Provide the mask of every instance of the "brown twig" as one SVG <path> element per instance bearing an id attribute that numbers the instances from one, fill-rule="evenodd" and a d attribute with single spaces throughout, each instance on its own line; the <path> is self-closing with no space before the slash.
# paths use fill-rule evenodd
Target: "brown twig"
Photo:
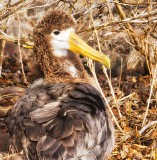
<path id="1" fill-rule="evenodd" d="M 24 82 L 26 83 L 27 81 L 24 70 L 24 66 L 23 63 L 21 50 L 20 43 L 21 30 L 20 25 L 20 20 L 17 12 L 18 22 L 19 28 L 18 41 L 18 47 L 20 55 L 20 60 L 22 72 Z"/>
<path id="2" fill-rule="evenodd" d="M 150 46 L 148 42 L 149 42 L 149 38 L 150 26 L 149 27 L 150 23 L 150 17 L 147 17 L 148 21 L 148 26 L 146 34 L 146 38 L 145 49 L 145 56 L 147 65 L 150 75 L 152 75 L 152 74 L 149 63 L 148 58 L 149 60 L 150 54 L 150 47 L 149 49 Z M 148 14 L 150 14 L 150 5 L 148 5 L 147 8 Z M 146 1 L 149 3 L 149 0 Z"/>
<path id="3" fill-rule="evenodd" d="M 6 40 L 6 41 L 18 43 L 18 38 L 16 37 L 5 34 L 6 35 L 0 35 L 0 39 L 2 40 Z M 32 49 L 33 47 L 33 42 L 30 41 L 26 39 L 20 39 L 19 42 L 20 40 L 20 45 L 25 48 Z M 1 30 L 0 32 L 2 32 Z"/>
<path id="4" fill-rule="evenodd" d="M 82 10 L 76 13 L 75 13 L 71 15 L 75 17 L 73 18 L 77 18 L 76 19 L 86 13 L 88 13 L 89 10 L 87 9 L 83 9 L 85 10 Z M 90 8 L 90 10 L 94 10 L 93 9 L 102 7 L 106 5 L 106 2 L 96 5 L 92 5 Z"/>
<path id="5" fill-rule="evenodd" d="M 148 113 L 150 102 L 151 97 L 153 92 L 153 88 L 155 83 L 155 81 L 157 81 L 156 77 L 157 79 L 157 63 L 155 69 L 156 70 L 154 70 L 152 82 L 150 90 L 150 94 L 149 97 L 146 111 L 142 124 L 142 126 L 144 126 L 146 118 L 148 114 Z"/>
<path id="6" fill-rule="evenodd" d="M 157 123 L 157 121 L 151 121 L 150 123 L 146 125 L 138 132 L 141 137 L 142 134 L 145 130 L 153 125 L 156 125 Z"/>
<path id="7" fill-rule="evenodd" d="M 154 16 L 157 14 L 157 10 L 155 10 L 153 11 L 148 14 L 148 13 L 136 16 L 131 18 L 127 18 L 120 21 L 110 22 L 109 22 L 106 24 L 101 25 L 97 26 L 94 27 L 98 30 L 101 29 L 103 29 L 109 26 L 113 26 L 122 24 L 133 23 L 145 23 L 149 21 L 143 21 L 145 22 L 139 21 L 140 22 L 136 21 L 133 20 L 137 20 L 140 19 L 141 21 L 142 18 L 146 18 Z M 80 33 L 88 31 L 91 31 L 95 28 L 92 27 L 85 30 L 79 31 L 76 32 L 79 33 Z M 150 20 L 151 22 L 151 19 Z"/>
<path id="8" fill-rule="evenodd" d="M 107 101 L 107 100 L 99 84 L 95 71 L 95 67 L 92 61 L 90 61 L 89 60 L 88 65 L 91 71 L 95 81 L 96 81 L 97 86 L 100 92 L 104 99 L 109 110 L 117 126 L 122 133 L 124 133 L 124 132 L 118 123 L 118 120 L 117 122 L 115 115 L 114 117 L 114 113 L 113 113 L 111 108 Z M 117 107 L 118 112 L 121 119 L 121 115 L 117 102 L 114 92 L 111 82 L 109 78 L 105 67 L 103 65 L 103 70 L 105 70 L 104 72 L 107 78 L 111 91 L 114 101 Z M 90 16 L 90 18 L 92 22 L 96 36 L 99 48 L 99 51 L 101 51 L 100 43 L 99 40 L 98 36 L 97 31 L 95 28 L 93 17 L 89 7 L 87 1 L 85 0 L 86 5 L 88 9 Z"/>
<path id="9" fill-rule="evenodd" d="M 132 26 L 128 23 L 126 23 L 125 26 L 128 31 L 128 34 L 131 35 L 131 42 L 135 45 L 135 49 L 141 53 L 141 54 L 145 54 L 145 51 L 141 46 L 139 42 L 139 37 L 135 31 L 133 30 Z M 124 20 L 125 19 L 126 21 L 126 16 L 124 12 L 119 4 L 115 4 L 119 12 L 122 19 Z M 150 13 L 149 12 L 148 14 L 142 17 L 145 18 L 143 17 L 147 18 L 145 17 L 150 17 L 150 16 Z M 151 13 L 152 14 L 155 14 L 153 15 L 157 14 L 157 10 L 156 10 L 154 11 L 152 12 L 154 13 Z M 112 0 L 115 2 L 117 2 L 117 0 Z M 141 18 L 142 18 L 141 16 L 137 16 Z M 134 20 L 134 17 L 131 19 Z M 149 20 L 150 22 L 150 19 Z"/>
<path id="10" fill-rule="evenodd" d="M 28 6 L 34 2 L 34 0 L 28 1 L 24 2 L 26 1 L 22 2 L 24 1 L 22 0 L 20 2 L 21 5 L 10 8 L 8 12 L 5 13 L 0 16 L 0 21 L 4 20 L 10 16 L 11 15 L 12 15 L 18 11 Z M 24 4 L 21 4 L 22 3 Z"/>
<path id="11" fill-rule="evenodd" d="M 0 94 L 1 96 L 9 94 L 20 93 L 24 93 L 25 89 L 26 88 L 16 87 L 2 87 L 4 88 L 0 88 Z"/>
<path id="12" fill-rule="evenodd" d="M 111 10 L 110 5 L 109 5 L 107 0 L 105 0 L 107 6 L 110 14 L 110 16 L 113 22 L 114 22 L 114 18 Z"/>
<path id="13" fill-rule="evenodd" d="M 0 76 L 1 78 L 2 66 L 4 53 L 4 49 L 6 40 L 2 39 L 1 43 L 0 52 Z"/>
<path id="14" fill-rule="evenodd" d="M 157 3 L 157 2 L 148 2 L 150 3 L 146 2 L 134 2 L 136 3 L 132 2 L 118 2 L 108 1 L 109 3 L 113 3 L 121 5 L 156 5 Z"/>

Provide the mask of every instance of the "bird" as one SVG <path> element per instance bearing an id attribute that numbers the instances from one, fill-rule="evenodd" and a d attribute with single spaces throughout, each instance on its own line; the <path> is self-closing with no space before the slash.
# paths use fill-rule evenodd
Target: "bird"
<path id="1" fill-rule="evenodd" d="M 34 44 L 33 53 L 39 66 L 39 70 L 43 73 L 44 77 L 36 80 L 29 86 L 24 94 L 17 102 L 14 106 L 8 119 L 8 128 L 10 143 L 14 152 L 19 152 L 23 151 L 24 159 L 29 160 L 104 160 L 110 155 L 114 146 L 114 128 L 112 120 L 107 110 L 105 101 L 100 93 L 95 86 L 80 60 L 79 54 L 95 60 L 109 68 L 110 66 L 110 61 L 108 57 L 102 53 L 92 48 L 83 41 L 75 32 L 75 21 L 72 16 L 61 10 L 55 9 L 45 15 L 36 25 L 33 32 Z"/>

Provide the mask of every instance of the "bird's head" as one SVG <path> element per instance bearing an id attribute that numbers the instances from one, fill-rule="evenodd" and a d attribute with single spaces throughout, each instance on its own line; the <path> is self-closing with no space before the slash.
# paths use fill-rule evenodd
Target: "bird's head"
<path id="1" fill-rule="evenodd" d="M 37 36 L 42 40 L 42 43 L 44 43 L 44 39 L 43 35 L 48 36 L 49 38 L 49 45 L 51 45 L 53 50 L 53 54 L 58 57 L 68 56 L 67 55 L 69 50 L 73 52 L 77 53 L 97 61 L 101 63 L 107 67 L 108 68 L 110 68 L 110 61 L 107 56 L 99 52 L 92 48 L 88 45 L 76 35 L 75 30 L 75 22 L 72 16 L 70 15 L 69 15 L 63 11 L 58 10 L 54 10 L 51 12 L 42 19 L 43 20 L 39 22 L 35 28 L 34 32 L 34 36 L 36 39 L 36 34 L 37 32 Z"/>

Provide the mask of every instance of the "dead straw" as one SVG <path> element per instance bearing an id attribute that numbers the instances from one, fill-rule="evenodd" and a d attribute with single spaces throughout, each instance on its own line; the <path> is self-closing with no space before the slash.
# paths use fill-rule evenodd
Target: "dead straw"
<path id="1" fill-rule="evenodd" d="M 20 21 L 18 13 L 17 12 L 18 22 L 19 31 L 18 38 L 18 47 L 20 55 L 20 60 L 22 72 L 24 83 L 28 82 L 27 81 L 24 70 L 24 66 L 23 63 L 21 50 L 20 43 L 21 30 L 20 27 L 21 29 L 20 25 Z"/>
<path id="2" fill-rule="evenodd" d="M 96 83 L 101 94 L 105 100 L 105 101 L 110 112 L 117 126 L 122 133 L 124 133 L 124 132 L 118 123 L 118 120 L 117 122 L 115 115 L 114 117 L 114 113 L 113 113 L 111 108 L 107 101 L 107 100 L 101 88 L 96 75 L 95 71 L 95 67 L 92 61 L 90 59 L 88 62 L 88 65 L 91 71 L 95 81 L 96 81 Z M 109 84 L 113 98 L 118 110 L 119 115 L 121 118 L 121 115 L 116 99 L 112 85 L 107 73 L 106 69 L 103 65 L 103 70 L 107 78 L 107 80 Z M 86 0 L 85 1 L 85 2 L 87 6 L 90 16 L 91 21 L 93 25 L 97 40 L 99 48 L 100 53 L 101 51 L 101 49 L 99 40 L 98 36 L 97 31 L 94 26 L 95 26 L 94 23 L 93 17 L 90 9 Z"/>
<path id="3" fill-rule="evenodd" d="M 151 86 L 150 91 L 148 102 L 146 112 L 143 120 L 142 127 L 145 125 L 146 118 L 148 114 L 149 107 L 152 94 L 153 90 L 153 85 L 154 87 L 156 80 L 157 82 L 157 63 L 155 69 L 156 70 L 154 70 L 152 82 Z"/>
<path id="4" fill-rule="evenodd" d="M 0 76 L 1 78 L 2 69 L 2 65 L 4 53 L 4 49 L 6 40 L 2 39 L 1 43 L 0 52 Z"/>

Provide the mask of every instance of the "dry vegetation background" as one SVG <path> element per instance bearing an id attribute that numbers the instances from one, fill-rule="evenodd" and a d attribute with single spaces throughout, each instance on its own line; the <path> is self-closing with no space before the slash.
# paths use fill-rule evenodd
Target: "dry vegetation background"
<path id="1" fill-rule="evenodd" d="M 111 160 L 115 159 L 120 160 L 124 159 L 131 160 L 145 160 L 149 159 L 153 160 L 157 159 L 157 1 L 155 0 L 66 0 L 0 0 L 0 135 L 7 133 L 6 119 L 9 114 L 11 109 L 18 99 L 24 92 L 27 87 L 37 78 L 35 71 L 31 68 L 33 54 L 32 50 L 33 46 L 32 32 L 36 22 L 40 20 L 44 14 L 53 9 L 62 9 L 75 17 L 77 23 L 76 28 L 76 32 L 91 46 L 101 51 L 109 56 L 111 61 L 111 69 L 107 70 L 99 64 L 95 62 L 95 70 L 92 62 L 83 57 L 82 60 L 90 74 L 93 74 L 100 91 L 106 97 L 108 109 L 112 116 L 115 126 L 115 135 L 116 141 L 114 149 L 111 155 L 108 159 Z M 6 153 L 0 153 L 0 159 L 19 159 L 9 151 Z"/>

